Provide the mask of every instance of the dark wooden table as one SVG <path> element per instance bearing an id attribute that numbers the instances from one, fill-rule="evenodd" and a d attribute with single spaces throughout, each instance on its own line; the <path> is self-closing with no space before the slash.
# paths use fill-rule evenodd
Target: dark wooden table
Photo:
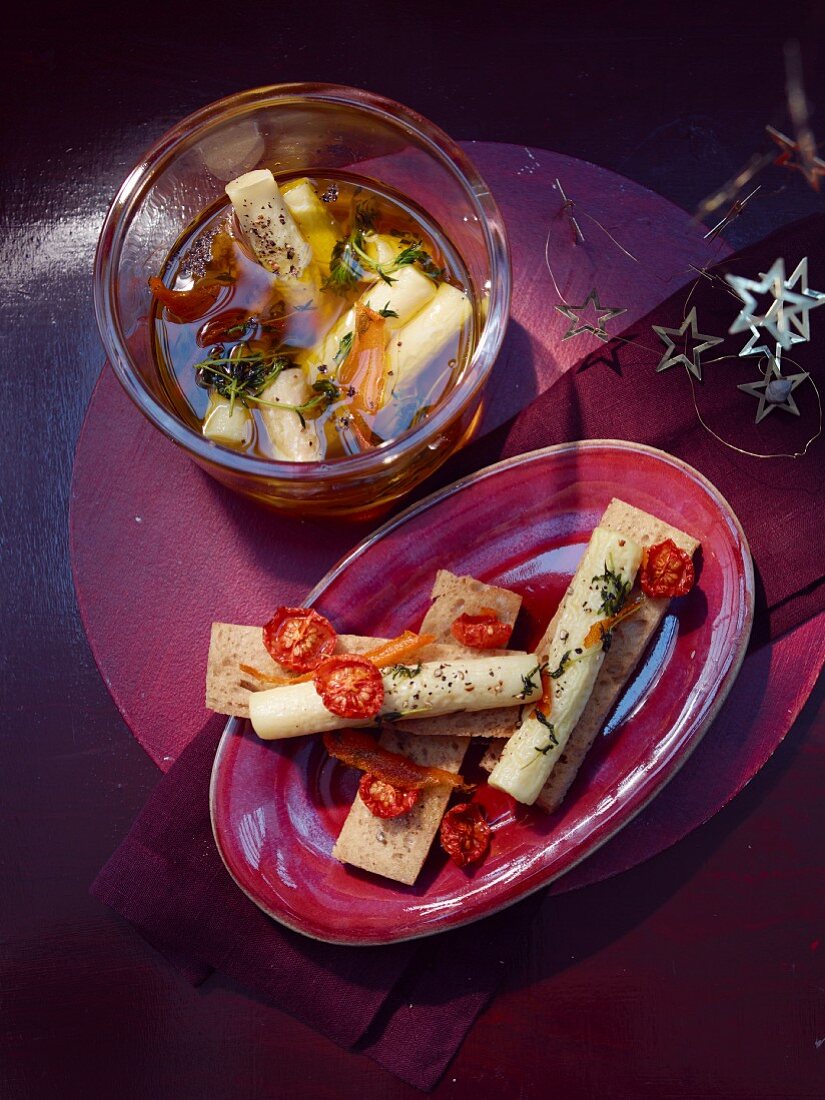
<path id="1" fill-rule="evenodd" d="M 765 121 L 783 122 L 782 38 L 801 31 L 811 98 L 825 109 L 822 21 L 802 8 L 732 10 L 608 5 L 440 4 L 144 5 L 131 17 L 112 7 L 95 17 L 76 7 L 28 5 L 6 29 L 2 296 L 3 337 L 2 468 L 3 649 L 0 883 L 0 1096 L 14 1100 L 45 1097 L 357 1097 L 417 1095 L 368 1061 L 345 1053 L 306 1028 L 219 980 L 196 992 L 132 931 L 88 896 L 88 883 L 127 830 L 159 776 L 116 712 L 92 661 L 76 611 L 67 554 L 67 502 L 75 442 L 102 359 L 92 314 L 90 269 L 97 233 L 109 198 L 141 151 L 172 123 L 198 106 L 243 87 L 293 80 L 325 80 L 368 87 L 408 103 L 461 139 L 503 140 L 550 148 L 614 168 L 691 209 L 757 148 Z M 673 849 L 617 879 L 547 902 L 503 992 L 475 1027 L 437 1092 L 442 1096 L 814 1097 L 825 1091 L 825 705 L 819 689 L 768 766 L 726 810 Z M 797 177 L 777 174 L 728 235 L 737 246 L 823 204 Z"/>

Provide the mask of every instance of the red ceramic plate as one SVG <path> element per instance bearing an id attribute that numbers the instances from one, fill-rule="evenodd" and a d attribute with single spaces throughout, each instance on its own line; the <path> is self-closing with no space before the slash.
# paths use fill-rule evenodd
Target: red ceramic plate
<path id="1" fill-rule="evenodd" d="M 581 861 L 628 823 L 680 768 L 711 723 L 741 665 L 752 624 L 753 570 L 745 537 L 727 502 L 697 471 L 662 452 L 617 440 L 555 446 L 494 465 L 437 493 L 393 519 L 356 548 L 320 582 L 308 599 L 343 632 L 390 636 L 421 623 L 436 569 L 441 567 L 521 591 L 525 602 L 513 645 L 534 645 L 563 593 L 604 508 L 614 496 L 653 513 L 702 539 L 698 585 L 688 597 L 674 602 L 641 665 L 580 772 L 563 806 L 550 817 L 487 788 L 480 791 L 495 829 L 491 853 L 472 874 L 457 868 L 435 846 L 416 884 L 408 888 L 336 862 L 330 852 L 354 796 L 358 775 L 329 759 L 318 737 L 274 743 L 259 742 L 246 721 L 230 720 L 216 756 L 210 805 L 216 840 L 229 872 L 248 896 L 275 919 L 311 937 L 341 943 L 378 944 L 418 937 L 477 920 L 540 888 Z"/>

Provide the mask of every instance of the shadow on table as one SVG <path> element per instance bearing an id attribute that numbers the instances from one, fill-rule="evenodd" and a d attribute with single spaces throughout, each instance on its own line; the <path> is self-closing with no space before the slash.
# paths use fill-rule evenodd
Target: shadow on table
<path id="1" fill-rule="evenodd" d="M 792 728 L 765 766 L 737 796 L 711 819 L 666 850 L 640 864 L 606 880 L 556 895 L 546 895 L 532 925 L 529 948 L 520 955 L 530 960 L 528 971 L 522 964 L 512 970 L 506 987 L 519 988 L 562 972 L 602 950 L 644 922 L 683 887 L 766 800 L 798 761 L 802 747 L 825 700 L 825 678 L 821 677 Z M 720 912 L 726 902 L 720 887 Z"/>

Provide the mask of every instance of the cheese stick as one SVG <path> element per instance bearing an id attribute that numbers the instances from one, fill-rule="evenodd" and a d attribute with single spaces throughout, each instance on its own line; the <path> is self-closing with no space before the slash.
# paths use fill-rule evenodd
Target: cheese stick
<path id="1" fill-rule="evenodd" d="M 312 249 L 302 235 L 269 168 L 246 173 L 229 182 L 225 190 L 231 201 L 243 233 L 260 264 L 279 278 L 299 277 L 312 259 Z"/>
<path id="2" fill-rule="evenodd" d="M 280 409 L 274 406 L 280 403 L 291 406 L 301 406 L 311 397 L 311 391 L 301 369 L 284 369 L 278 376 L 261 394 L 261 399 L 271 403 L 258 405 L 277 459 L 287 461 L 316 461 L 319 457 L 319 442 L 316 427 L 312 420 L 305 420 L 303 424 L 293 408 Z"/>
<path id="3" fill-rule="evenodd" d="M 470 320 L 473 311 L 467 294 L 444 282 L 438 288 L 431 301 L 395 333 L 388 347 L 387 365 L 394 382 L 393 390 L 407 389 L 421 371 L 438 356 L 451 347 L 457 352 L 461 332 Z"/>
<path id="4" fill-rule="evenodd" d="M 553 679 L 550 719 L 542 722 L 533 711 L 509 740 L 490 776 L 490 784 L 526 804 L 534 803 L 587 703 L 604 658 L 604 647 L 600 644 L 584 647 L 584 639 L 593 626 L 616 612 L 632 586 L 642 558 L 642 547 L 629 537 L 597 527 L 562 603 L 548 657 L 548 671 Z"/>
<path id="5" fill-rule="evenodd" d="M 227 398 L 212 392 L 202 426 L 203 435 L 207 438 L 219 443 L 234 445 L 245 445 L 249 440 L 252 428 L 252 418 L 248 409 L 238 400 L 233 403 Z"/>
<path id="6" fill-rule="evenodd" d="M 377 312 L 382 310 L 391 315 L 386 315 L 386 331 L 391 333 L 399 329 L 419 313 L 436 295 L 436 287 L 432 280 L 423 274 L 415 266 L 407 266 L 400 269 L 393 277 L 393 283 L 388 285 L 382 281 L 377 282 L 361 295 L 359 300 L 362 305 L 367 306 Z"/>
<path id="7" fill-rule="evenodd" d="M 383 671 L 384 699 L 379 716 L 363 719 L 340 718 L 327 710 L 312 682 L 286 685 L 255 693 L 249 698 L 249 712 L 253 729 L 262 739 L 280 739 L 341 728 L 373 725 L 378 717 L 390 720 L 395 717 L 417 714 L 433 716 L 458 712 L 487 710 L 535 700 L 542 693 L 538 677 L 530 678 L 530 672 L 536 669 L 537 657 L 532 654 L 471 658 L 453 661 L 424 662 L 414 676 L 394 676 L 392 668 Z"/>
<path id="8" fill-rule="evenodd" d="M 339 238 L 339 232 L 335 221 L 328 208 L 319 198 L 309 180 L 303 178 L 285 183 L 282 189 L 283 198 L 300 230 L 311 246 L 314 258 L 317 263 L 328 266 L 332 252 Z"/>

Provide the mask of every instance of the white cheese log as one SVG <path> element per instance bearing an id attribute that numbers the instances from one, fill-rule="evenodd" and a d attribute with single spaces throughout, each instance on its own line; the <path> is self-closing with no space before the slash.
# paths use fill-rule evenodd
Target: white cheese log
<path id="1" fill-rule="evenodd" d="M 277 458 L 286 461 L 316 461 L 321 457 L 318 436 L 314 421 L 306 419 L 303 427 L 297 413 L 292 409 L 279 409 L 269 405 L 258 405 Z M 283 371 L 260 395 L 262 399 L 273 404 L 282 403 L 286 405 L 301 406 L 311 397 L 312 392 L 300 368 L 292 368 Z"/>
<path id="2" fill-rule="evenodd" d="M 436 285 L 415 267 L 411 265 L 400 269 L 390 277 L 395 281 L 390 286 L 380 279 L 361 295 L 359 302 L 377 312 L 387 309 L 397 314 L 397 317 L 386 317 L 386 331 L 390 334 L 400 329 L 416 316 L 436 295 Z"/>
<path id="3" fill-rule="evenodd" d="M 399 242 L 398 238 L 383 234 L 370 234 L 365 237 L 365 250 L 372 260 L 379 264 L 391 264 L 403 247 Z M 364 278 L 372 278 L 368 267 Z"/>
<path id="4" fill-rule="evenodd" d="M 394 333 L 388 347 L 388 370 L 391 374 L 394 390 L 403 390 L 414 386 L 416 377 L 427 365 L 447 350 L 458 350 L 459 337 L 463 329 L 470 321 L 472 309 L 468 295 L 447 283 L 443 283 L 438 288 L 431 301 L 410 320 Z"/>
<path id="5" fill-rule="evenodd" d="M 202 426 L 202 432 L 205 437 L 219 443 L 234 445 L 243 445 L 249 442 L 252 430 L 252 419 L 250 411 L 237 399 L 233 407 L 228 399 L 213 392 Z"/>
<path id="6" fill-rule="evenodd" d="M 489 779 L 490 785 L 508 793 L 518 801 L 527 804 L 535 802 L 556 761 L 561 754 L 590 696 L 604 657 L 604 649 L 600 643 L 584 649 L 584 639 L 592 626 L 609 616 L 602 603 L 603 580 L 599 577 L 609 570 L 628 586 L 632 586 L 642 558 L 642 546 L 625 536 L 599 527 L 594 530 L 591 540 L 563 601 L 548 657 L 548 671 L 563 670 L 552 682 L 551 731 L 531 713 L 508 741 Z"/>
<path id="7" fill-rule="evenodd" d="M 283 198 L 300 230 L 311 246 L 314 258 L 318 264 L 329 265 L 331 255 L 340 235 L 335 221 L 328 208 L 319 198 L 309 180 L 304 178 L 284 184 L 282 191 Z"/>
<path id="8" fill-rule="evenodd" d="M 540 696 L 541 688 L 536 676 L 526 685 L 531 672 L 536 670 L 537 658 L 532 653 L 497 657 L 483 657 L 460 660 L 422 663 L 419 673 L 410 678 L 394 677 L 389 669 L 383 672 L 385 696 L 379 716 L 422 714 L 430 717 L 462 711 L 481 711 L 528 702 Z M 358 719 L 340 718 L 326 709 L 313 683 L 306 682 L 253 693 L 249 699 L 249 712 L 253 728 L 260 738 L 279 739 L 348 727 L 368 726 L 374 724 L 376 718 Z"/>
<path id="9" fill-rule="evenodd" d="M 227 184 L 225 190 L 231 201 L 242 230 L 259 263 L 279 278 L 299 277 L 312 259 L 311 247 L 301 234 L 270 170 L 262 169 L 244 174 Z"/>

